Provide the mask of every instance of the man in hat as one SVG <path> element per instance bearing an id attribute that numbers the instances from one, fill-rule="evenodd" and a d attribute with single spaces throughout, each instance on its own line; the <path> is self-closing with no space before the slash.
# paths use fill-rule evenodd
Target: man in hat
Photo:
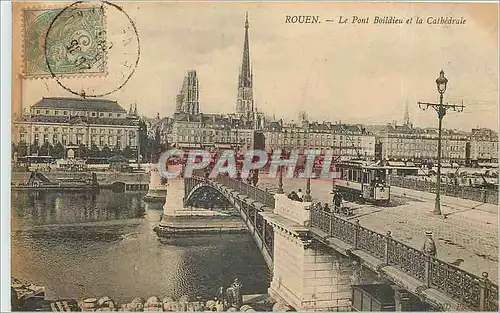
<path id="1" fill-rule="evenodd" d="M 426 239 L 423 246 L 422 250 L 424 253 L 433 257 L 436 257 L 437 252 L 435 243 L 433 239 L 433 236 L 432 231 L 426 231 Z"/>

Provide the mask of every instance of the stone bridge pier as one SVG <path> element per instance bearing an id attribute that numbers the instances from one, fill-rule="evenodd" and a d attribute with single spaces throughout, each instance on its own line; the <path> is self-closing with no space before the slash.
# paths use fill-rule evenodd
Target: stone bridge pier
<path id="1" fill-rule="evenodd" d="M 275 208 L 273 212 L 261 212 L 266 221 L 274 227 L 274 241 L 273 278 L 268 293 L 276 302 L 288 304 L 298 311 L 349 311 L 351 307 L 352 283 L 362 284 L 364 279 L 372 279 L 363 276 L 362 272 L 354 267 L 352 261 L 347 257 L 312 240 L 309 230 L 309 207 L 312 203 L 292 201 L 282 194 L 275 194 Z"/>

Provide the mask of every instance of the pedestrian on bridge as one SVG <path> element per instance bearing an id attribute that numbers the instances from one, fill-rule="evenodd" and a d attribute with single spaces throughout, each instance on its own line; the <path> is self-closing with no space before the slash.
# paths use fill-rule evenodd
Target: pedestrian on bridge
<path id="1" fill-rule="evenodd" d="M 295 191 L 292 191 L 288 196 L 288 198 L 294 201 L 301 201 L 301 200 Z"/>
<path id="2" fill-rule="evenodd" d="M 329 213 L 331 212 L 330 207 L 329 209 L 328 203 L 324 203 L 323 207 L 323 211 Z"/>
<path id="3" fill-rule="evenodd" d="M 433 239 L 433 235 L 432 231 L 426 231 L 426 239 L 423 246 L 422 250 L 424 253 L 433 257 L 436 257 L 437 251 L 435 243 Z"/>
<path id="4" fill-rule="evenodd" d="M 298 192 L 296 193 L 298 197 L 300 200 L 297 201 L 302 201 L 303 199 L 303 194 L 301 189 L 298 189 Z"/>
<path id="5" fill-rule="evenodd" d="M 342 194 L 340 192 L 336 191 L 335 192 L 333 197 L 334 211 L 334 212 L 339 214 L 342 203 Z"/>

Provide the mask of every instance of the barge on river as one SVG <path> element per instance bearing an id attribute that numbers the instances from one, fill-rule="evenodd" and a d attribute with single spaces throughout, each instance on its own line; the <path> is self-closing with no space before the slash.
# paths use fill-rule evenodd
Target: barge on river
<path id="1" fill-rule="evenodd" d="M 60 178 L 55 181 L 49 180 L 46 176 L 39 172 L 33 171 L 30 175 L 29 179 L 25 183 L 21 184 L 17 183 L 10 186 L 13 191 L 82 191 L 99 190 L 100 187 L 97 181 L 97 176 L 94 172 L 86 178 Z"/>

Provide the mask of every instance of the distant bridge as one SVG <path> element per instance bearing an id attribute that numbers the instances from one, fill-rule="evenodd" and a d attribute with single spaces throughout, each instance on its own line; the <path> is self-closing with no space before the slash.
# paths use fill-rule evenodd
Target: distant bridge
<path id="1" fill-rule="evenodd" d="M 227 176 L 219 176 L 214 181 L 198 175 L 185 179 L 185 203 L 196 189 L 203 187 L 213 188 L 222 194 L 239 211 L 255 240 L 267 264 L 274 274 L 269 293 L 274 297 L 299 310 L 341 310 L 348 309 L 351 296 L 351 274 L 361 275 L 360 281 L 368 281 L 371 275 L 380 278 L 409 292 L 438 309 L 448 311 L 498 311 L 498 286 L 489 281 L 487 273 L 479 277 L 450 264 L 430 256 L 391 237 L 391 233 L 380 234 L 359 225 L 359 221 L 351 221 L 334 214 L 319 210 L 311 203 L 291 201 L 284 195 L 271 193 Z M 352 269 L 352 261 L 362 266 L 361 270 Z M 400 302 L 399 308 L 403 311 L 404 306 Z"/>

